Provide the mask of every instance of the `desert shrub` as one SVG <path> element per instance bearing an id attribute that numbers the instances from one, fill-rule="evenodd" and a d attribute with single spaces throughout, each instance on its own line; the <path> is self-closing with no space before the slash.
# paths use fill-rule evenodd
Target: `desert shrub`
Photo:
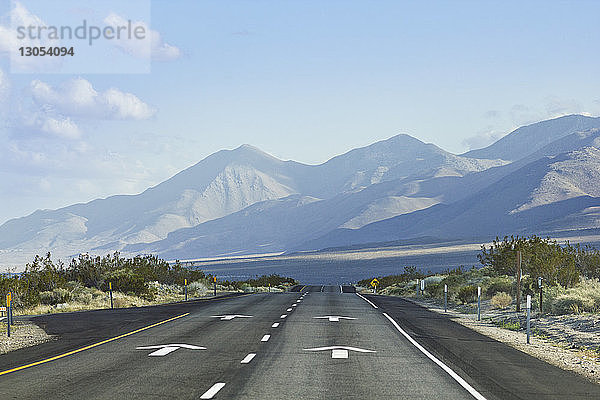
<path id="1" fill-rule="evenodd" d="M 491 303 L 493 307 L 501 309 L 508 307 L 511 303 L 512 301 L 512 297 L 507 293 L 503 292 L 499 292 L 495 294 L 494 294 L 492 298 L 491 299 Z"/>
<path id="2" fill-rule="evenodd" d="M 502 276 L 498 276 L 500 277 L 495 277 L 491 278 L 485 282 L 484 287 L 484 292 L 488 297 L 492 297 L 496 294 L 500 292 L 507 294 L 512 292 L 513 288 L 513 279 L 508 277 Z"/>
<path id="3" fill-rule="evenodd" d="M 42 304 L 49 305 L 54 305 L 67 302 L 71 299 L 71 293 L 66 289 L 58 288 L 51 291 L 46 291 L 39 293 L 40 301 Z"/>
<path id="4" fill-rule="evenodd" d="M 151 290 L 150 286 L 144 281 L 143 277 L 128 269 L 120 269 L 110 273 L 108 276 L 103 288 L 106 292 L 108 289 L 108 283 L 111 282 L 113 290 L 122 292 L 122 293 L 135 295 L 152 300 L 156 294 L 156 290 Z"/>
<path id="5" fill-rule="evenodd" d="M 113 299 L 113 304 L 114 308 L 125 308 L 129 306 L 130 304 L 126 298 L 118 297 L 117 297 Z"/>
<path id="6" fill-rule="evenodd" d="M 566 289 L 559 287 L 552 287 L 544 290 L 544 295 L 545 309 L 548 307 L 553 314 L 565 314 L 585 312 L 595 312 L 600 310 L 600 282 L 596 279 L 583 279 L 579 284 L 572 288 Z"/>
<path id="7" fill-rule="evenodd" d="M 201 296 L 205 294 L 208 290 L 208 288 L 206 284 L 201 281 L 193 281 L 195 282 L 191 282 L 188 286 L 188 295 L 191 296 Z"/>
<path id="8" fill-rule="evenodd" d="M 574 293 L 567 293 L 557 297 L 557 299 L 553 302 L 552 307 L 552 313 L 560 315 L 565 314 L 578 313 L 589 310 L 593 307 L 593 301 L 590 299 Z"/>
<path id="9" fill-rule="evenodd" d="M 438 298 L 442 297 L 443 293 L 443 288 L 444 288 L 443 284 L 440 283 L 442 282 L 435 282 L 427 284 L 426 282 L 426 287 L 425 291 L 429 296 L 433 297 Z"/>
<path id="10" fill-rule="evenodd" d="M 457 298 L 464 304 L 475 301 L 477 294 L 477 287 L 473 285 L 467 285 L 460 288 L 457 295 Z"/>
<path id="11" fill-rule="evenodd" d="M 93 302 L 93 297 L 92 293 L 86 292 L 82 292 L 80 293 L 76 293 L 72 298 L 73 301 L 85 304 L 89 304 Z"/>

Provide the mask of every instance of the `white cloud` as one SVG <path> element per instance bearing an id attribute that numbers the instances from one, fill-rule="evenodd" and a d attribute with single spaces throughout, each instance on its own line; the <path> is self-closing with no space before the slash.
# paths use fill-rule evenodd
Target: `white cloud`
<path id="1" fill-rule="evenodd" d="M 159 32 L 149 28 L 147 24 L 141 21 L 132 22 L 133 27 L 144 27 L 145 38 L 141 39 L 124 37 L 115 40 L 115 45 L 125 53 L 137 58 L 146 59 L 151 59 L 157 61 L 167 61 L 179 58 L 182 54 L 181 50 L 177 47 L 165 42 Z M 103 21 L 110 26 L 127 26 L 129 21 L 114 13 L 110 13 Z"/>
<path id="2" fill-rule="evenodd" d="M 476 135 L 463 140 L 462 144 L 466 146 L 471 150 L 483 148 L 495 142 L 505 135 L 507 132 L 501 132 L 492 128 L 493 127 L 489 126 L 487 128 L 480 131 Z"/>
<path id="3" fill-rule="evenodd" d="M 511 121 L 514 125 L 519 126 L 527 125 L 544 119 L 543 114 L 525 105 L 521 104 L 517 104 L 512 106 L 509 112 L 511 119 Z"/>
<path id="4" fill-rule="evenodd" d="M 76 124 L 69 118 L 58 118 L 48 117 L 41 121 L 40 125 L 42 131 L 49 134 L 68 139 L 77 139 L 81 137 L 81 132 Z"/>
<path id="5" fill-rule="evenodd" d="M 0 71 L 0 104 L 3 104 L 8 98 L 10 88 L 10 84 L 8 79 L 5 73 L 1 68 Z"/>
<path id="6" fill-rule="evenodd" d="M 17 37 L 17 33 L 16 28 L 21 26 L 25 27 L 34 26 L 48 26 L 40 17 L 30 12 L 21 2 L 15 1 L 12 5 L 10 12 L 2 18 L 2 23 L 0 23 L 0 55 L 10 57 L 12 68 L 22 71 L 45 71 L 61 64 L 61 57 L 21 57 L 18 53 L 19 47 L 39 47 L 60 46 L 60 41 L 56 39 L 42 38 L 43 39 L 26 37 L 21 39 Z"/>
<path id="7" fill-rule="evenodd" d="M 82 78 L 77 78 L 68 81 L 58 87 L 52 87 L 48 84 L 39 80 L 32 81 L 30 87 L 31 93 L 35 103 L 42 107 L 48 107 L 62 114 L 84 118 L 114 120 L 142 120 L 151 118 L 157 110 L 145 103 L 136 96 L 130 93 L 123 92 L 113 87 L 103 92 L 96 91 L 90 82 Z"/>
<path id="8" fill-rule="evenodd" d="M 553 118 L 571 114 L 580 114 L 582 110 L 581 104 L 574 99 L 561 99 L 557 97 L 553 96 L 547 98 L 545 108 L 547 112 L 548 117 Z"/>

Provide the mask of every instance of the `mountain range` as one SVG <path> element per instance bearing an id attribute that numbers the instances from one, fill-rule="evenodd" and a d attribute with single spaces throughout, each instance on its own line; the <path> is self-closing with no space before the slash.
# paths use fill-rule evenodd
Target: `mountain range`
<path id="1" fill-rule="evenodd" d="M 282 161 L 249 145 L 217 152 L 167 180 L 137 195 L 115 196 L 53 210 L 39 210 L 28 216 L 11 220 L 0 226 L 0 264 L 25 263 L 34 255 L 51 251 L 54 255 L 65 258 L 82 252 L 101 253 L 118 250 L 127 254 L 154 253 L 168 259 L 188 259 L 219 256 L 307 250 L 418 238 L 489 240 L 497 235 L 534 233 L 555 234 L 600 228 L 600 118 L 570 115 L 518 128 L 488 147 L 456 155 L 403 134 L 335 157 L 320 165 L 308 165 L 293 161 Z"/>

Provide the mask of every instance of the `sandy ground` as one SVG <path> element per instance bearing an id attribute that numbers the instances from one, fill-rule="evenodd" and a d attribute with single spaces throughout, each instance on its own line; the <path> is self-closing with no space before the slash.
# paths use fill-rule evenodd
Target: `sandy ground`
<path id="1" fill-rule="evenodd" d="M 6 320 L 0 321 L 0 354 L 26 347 L 37 345 L 55 339 L 51 336 L 46 334 L 46 332 L 33 323 L 26 321 L 15 321 L 14 325 L 11 326 L 11 337 L 7 338 Z"/>
<path id="2" fill-rule="evenodd" d="M 572 371 L 584 376 L 594 382 L 600 384 L 600 354 L 598 350 L 600 346 L 600 316 L 592 315 L 544 316 L 532 319 L 531 326 L 535 334 L 531 336 L 530 344 L 526 344 L 526 332 L 509 330 L 496 326 L 493 321 L 521 321 L 521 326 L 525 326 L 526 316 L 522 313 L 518 315 L 513 311 L 493 311 L 482 314 L 482 321 L 476 321 L 476 314 L 469 314 L 449 309 L 448 314 L 452 316 L 453 320 L 480 333 L 509 345 L 523 352 L 566 370 Z M 433 301 L 416 299 L 409 299 L 438 313 L 444 313 L 443 307 Z"/>

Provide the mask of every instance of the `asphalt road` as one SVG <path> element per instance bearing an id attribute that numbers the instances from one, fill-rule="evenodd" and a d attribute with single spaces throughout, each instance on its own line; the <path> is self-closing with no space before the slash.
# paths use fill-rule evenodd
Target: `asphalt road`
<path id="1" fill-rule="evenodd" d="M 36 322 L 58 336 L 59 340 L 0 356 L 0 391 L 2 399 L 78 399 L 135 398 L 312 399 L 362 398 L 383 399 L 421 399 L 600 398 L 598 386 L 525 355 L 504 345 L 481 336 L 450 321 L 400 299 L 375 296 L 360 297 L 350 286 L 300 286 L 287 293 L 249 295 L 152 307 L 64 314 L 38 317 Z"/>

